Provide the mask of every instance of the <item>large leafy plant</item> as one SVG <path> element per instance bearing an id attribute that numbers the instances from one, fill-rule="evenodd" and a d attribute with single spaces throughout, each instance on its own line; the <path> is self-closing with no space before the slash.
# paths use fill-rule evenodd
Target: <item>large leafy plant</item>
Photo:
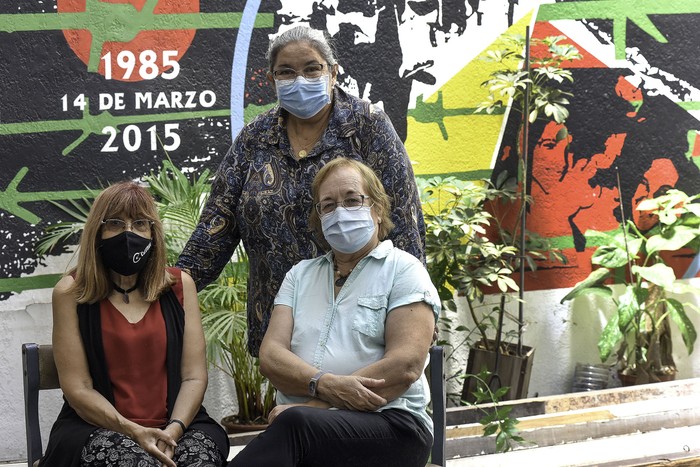
<path id="1" fill-rule="evenodd" d="M 562 302 L 587 294 L 600 296 L 606 305 L 611 305 L 614 311 L 601 334 L 598 344 L 601 361 L 606 362 L 615 354 L 618 365 L 623 374 L 632 376 L 637 384 L 658 381 L 673 376 L 676 371 L 671 342 L 672 322 L 680 333 L 689 356 L 693 351 L 697 333 L 685 310 L 698 308 L 691 302 L 678 299 L 682 294 L 699 294 L 700 290 L 677 277 L 669 263 L 674 252 L 686 249 L 697 252 L 700 247 L 700 205 L 694 203 L 700 195 L 689 196 L 679 190 L 669 190 L 666 194 L 642 201 L 636 209 L 656 213 L 659 222 L 647 232 L 641 232 L 630 219 L 614 232 L 587 231 L 586 237 L 599 246 L 592 256 L 592 264 L 598 267 L 584 280 L 579 283 L 563 298 Z M 608 283 L 613 280 L 624 281 L 624 291 L 618 295 Z"/>
<path id="2" fill-rule="evenodd" d="M 274 404 L 275 389 L 260 372 L 258 359 L 251 356 L 247 351 L 247 323 L 246 319 L 247 285 L 249 268 L 247 254 L 240 245 L 217 279 L 198 293 L 206 342 L 208 361 L 233 379 L 239 411 L 236 417 L 237 423 L 267 423 L 267 417 Z M 161 217 L 166 228 L 168 249 L 174 262 L 197 224 L 210 190 L 209 171 L 205 170 L 197 177 L 190 178 L 169 161 L 164 161 L 163 168 L 157 173 L 152 173 L 144 179 L 156 197 Z"/>
<path id="3" fill-rule="evenodd" d="M 461 326 L 449 331 L 468 331 L 467 337 L 462 343 L 473 344 L 476 339 L 483 348 L 495 351 L 494 338 L 503 332 L 503 317 L 518 320 L 515 316 L 506 312 L 506 304 L 513 298 L 512 293 L 520 289 L 513 276 L 519 267 L 519 237 L 506 229 L 501 219 L 491 213 L 498 212 L 497 205 L 514 203 L 518 195 L 514 180 L 504 180 L 505 172 L 495 185 L 489 180 L 474 182 L 461 181 L 453 177 L 435 177 L 418 180 L 426 227 L 426 260 L 428 272 L 439 293 L 444 310 L 456 311 L 453 296 L 456 291 L 465 297 L 469 313 L 477 328 L 469 330 Z M 531 270 L 536 270 L 537 261 L 546 259 L 565 262 L 563 255 L 538 236 L 527 233 L 524 259 Z M 489 305 L 485 298 L 487 294 L 500 294 L 500 302 L 495 306 Z M 478 339 L 472 338 L 475 331 Z"/>
<path id="4" fill-rule="evenodd" d="M 449 314 L 441 317 L 441 331 L 460 336 L 452 342 L 444 341 L 439 342 L 451 350 L 446 358 L 453 359 L 456 351 L 465 346 L 473 347 L 477 345 L 496 351 L 495 345 L 503 331 L 503 317 L 517 318 L 504 312 L 506 301 L 519 287 L 512 277 L 516 269 L 518 248 L 509 242 L 515 238 L 502 230 L 500 220 L 492 214 L 489 207 L 495 203 L 513 202 L 516 195 L 515 184 L 501 181 L 502 187 L 497 189 L 488 179 L 476 182 L 462 181 L 454 177 L 417 179 L 421 195 L 426 227 L 426 261 L 428 272 L 439 293 L 443 307 Z M 508 391 L 509 387 L 491 388 L 492 374 L 485 369 L 478 375 L 467 375 L 461 370 L 447 376 L 448 380 L 461 380 L 467 377 L 477 379 L 473 403 L 492 402 L 493 408 L 480 408 L 485 415 L 480 421 L 484 427 L 484 437 L 495 434 L 497 451 L 502 452 L 524 442 L 516 430 L 517 420 L 509 416 L 510 408 L 499 406 L 499 402 Z M 462 324 L 455 325 L 452 318 L 456 310 L 454 299 L 455 291 L 464 296 L 474 328 L 469 328 Z M 498 293 L 503 300 L 496 306 L 487 305 L 485 298 L 488 293 Z M 540 251 L 531 250 L 529 260 L 534 264 L 535 259 L 545 257 Z M 454 403 L 461 403 L 461 394 L 448 393 L 448 398 Z M 504 338 L 514 337 L 510 331 Z"/>

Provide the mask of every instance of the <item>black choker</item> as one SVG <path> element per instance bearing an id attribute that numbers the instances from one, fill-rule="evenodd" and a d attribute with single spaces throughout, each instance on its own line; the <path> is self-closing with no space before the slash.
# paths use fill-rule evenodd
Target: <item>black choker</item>
<path id="1" fill-rule="evenodd" d="M 345 283 L 347 279 L 352 272 L 354 268 L 352 269 L 345 275 L 340 274 L 336 261 L 334 256 L 333 260 L 334 270 L 335 273 L 338 277 L 335 281 L 334 283 L 336 287 L 342 287 Z"/>
<path id="2" fill-rule="evenodd" d="M 124 303 L 128 304 L 129 302 L 129 296 L 128 294 L 132 292 L 138 288 L 138 284 L 134 286 L 131 288 L 125 290 L 125 289 L 118 287 L 113 281 L 113 288 L 118 292 L 122 294 L 123 294 L 123 299 Z"/>

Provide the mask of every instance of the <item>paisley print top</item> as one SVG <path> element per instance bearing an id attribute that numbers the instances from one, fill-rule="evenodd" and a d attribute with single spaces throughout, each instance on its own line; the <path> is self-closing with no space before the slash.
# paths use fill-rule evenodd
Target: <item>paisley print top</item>
<path id="1" fill-rule="evenodd" d="M 408 156 L 387 115 L 367 102 L 349 95 L 336 85 L 334 92 L 333 110 L 327 128 L 319 141 L 304 159 L 295 159 L 284 125 L 284 113 L 278 106 L 258 116 L 240 132 L 219 167 L 199 223 L 180 256 L 177 266 L 191 274 L 200 290 L 217 278 L 240 240 L 248 253 L 250 265 L 247 312 L 248 322 L 248 347 L 251 354 L 256 355 L 268 324 L 275 296 L 286 272 L 300 260 L 317 257 L 325 252 L 308 227 L 308 220 L 312 207 L 311 183 L 314 177 L 324 164 L 337 157 L 346 157 L 362 161 L 377 173 L 392 201 L 392 217 L 395 227 L 388 237 L 398 247 L 412 254 L 424 262 L 424 223 L 414 175 Z"/>

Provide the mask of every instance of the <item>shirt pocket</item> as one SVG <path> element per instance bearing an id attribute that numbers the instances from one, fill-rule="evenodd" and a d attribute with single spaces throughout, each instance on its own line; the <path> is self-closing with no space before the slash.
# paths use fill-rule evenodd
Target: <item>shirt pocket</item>
<path id="1" fill-rule="evenodd" d="M 388 300 L 386 296 L 382 295 L 376 295 L 372 296 L 366 296 L 358 297 L 357 304 L 358 304 L 356 316 L 353 321 L 353 330 L 370 337 L 383 337 L 384 333 L 384 325 L 387 309 Z"/>

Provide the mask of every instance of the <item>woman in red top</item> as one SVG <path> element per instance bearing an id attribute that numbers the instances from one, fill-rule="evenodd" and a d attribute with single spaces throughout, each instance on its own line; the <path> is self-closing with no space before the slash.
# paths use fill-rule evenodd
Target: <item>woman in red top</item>
<path id="1" fill-rule="evenodd" d="M 190 276 L 174 268 L 167 268 L 163 231 L 152 195 L 134 182 L 123 182 L 108 187 L 95 200 L 81 236 L 77 266 L 59 281 L 53 291 L 53 348 L 60 381 L 66 402 L 51 432 L 46 454 L 40 463 L 41 467 L 120 466 L 223 466 L 229 451 L 228 438 L 222 428 L 208 416 L 201 404 L 207 384 L 204 338 L 195 286 Z"/>

